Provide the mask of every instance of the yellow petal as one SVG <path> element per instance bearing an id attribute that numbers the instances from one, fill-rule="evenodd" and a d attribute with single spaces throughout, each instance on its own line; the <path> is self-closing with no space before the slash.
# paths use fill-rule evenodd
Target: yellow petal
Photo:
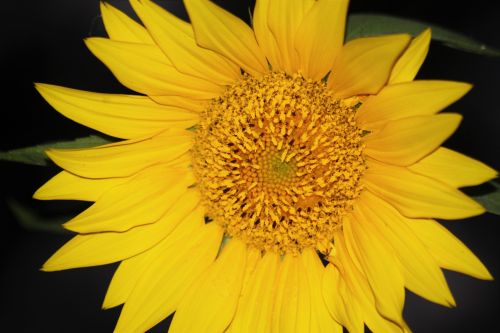
<path id="1" fill-rule="evenodd" d="M 407 222 L 408 227 L 416 234 L 425 245 L 438 264 L 442 267 L 451 270 L 463 273 L 479 279 L 492 280 L 493 278 L 487 269 L 475 255 L 457 238 L 443 226 L 438 222 L 431 220 L 414 220 Z"/>
<path id="2" fill-rule="evenodd" d="M 269 2 L 268 13 L 268 26 L 277 43 L 280 54 L 281 65 L 279 70 L 284 70 L 287 74 L 291 75 L 298 72 L 300 68 L 299 57 L 295 43 L 296 34 L 303 19 L 315 3 L 315 0 L 302 0 L 298 1 L 282 0 L 273 0 Z"/>
<path id="3" fill-rule="evenodd" d="M 107 291 L 102 306 L 103 309 L 109 309 L 120 305 L 126 302 L 137 282 L 150 263 L 149 257 L 150 259 L 149 251 L 146 251 L 135 256 L 122 260 L 114 274 Z"/>
<path id="4" fill-rule="evenodd" d="M 412 40 L 410 44 L 403 54 L 396 63 L 393 69 L 389 80 L 389 84 L 394 84 L 402 82 L 408 82 L 414 79 L 423 63 L 427 55 L 431 39 L 431 29 L 429 28 L 425 30 Z"/>
<path id="5" fill-rule="evenodd" d="M 273 70 L 279 71 L 284 69 L 280 56 L 280 52 L 276 40 L 270 30 L 268 24 L 268 20 L 271 13 L 269 9 L 270 0 L 257 0 L 254 8 L 252 24 L 256 39 L 262 51 L 265 55 Z"/>
<path id="6" fill-rule="evenodd" d="M 355 251 L 351 256 L 357 256 L 357 257 L 366 276 L 374 295 L 376 308 L 381 315 L 401 326 L 403 322 L 402 313 L 405 299 L 404 280 L 398 266 L 398 262 L 393 251 L 385 243 L 380 231 L 369 221 L 372 217 L 369 211 L 361 204 L 357 204 L 355 208 L 353 216 L 345 219 L 343 225 L 346 242 L 351 244 Z"/>
<path id="7" fill-rule="evenodd" d="M 322 0 L 315 3 L 304 18 L 297 31 L 295 38 L 295 47 L 299 55 L 299 66 L 300 70 L 305 76 L 314 80 L 321 80 L 330 71 L 334 64 L 334 61 L 343 44 L 348 4 L 349 0 Z"/>
<path id="8" fill-rule="evenodd" d="M 433 302 L 446 306 L 455 306 L 455 302 L 442 272 L 437 263 L 417 236 L 406 224 L 414 221 L 404 217 L 393 207 L 368 191 L 364 191 L 357 204 L 363 206 L 363 211 L 366 215 L 367 219 L 367 223 L 371 223 L 380 233 L 393 252 L 398 256 L 406 287 L 411 291 Z"/>
<path id="9" fill-rule="evenodd" d="M 302 323 L 310 318 L 310 309 L 308 312 L 302 313 L 298 316 L 299 303 L 304 300 L 299 294 L 305 292 L 299 290 L 299 262 L 298 258 L 292 255 L 285 255 L 285 256 L 278 272 L 278 277 L 276 291 L 276 295 L 272 318 L 272 327 L 271 332 L 301 332 L 297 329 L 299 325 L 299 318 Z"/>
<path id="10" fill-rule="evenodd" d="M 170 333 L 185 332 L 212 332 L 216 333 L 223 332 L 230 323 L 235 313 L 245 271 L 246 257 L 246 245 L 242 242 L 233 238 L 223 249 L 222 252 L 215 262 L 198 278 L 183 297 L 178 307 L 169 330 Z M 196 314 L 196 320 L 193 320 L 193 314 Z"/>
<path id="11" fill-rule="evenodd" d="M 444 113 L 437 115 L 412 117 L 391 121 L 378 130 L 366 136 L 366 148 L 364 152 L 371 157 L 385 163 L 389 163 L 395 165 L 406 166 L 414 163 L 430 153 L 438 147 L 449 137 L 455 132 L 462 119 L 461 115 L 453 113 Z"/>
<path id="12" fill-rule="evenodd" d="M 47 182 L 34 193 L 33 198 L 40 200 L 70 200 L 97 201 L 101 196 L 101 195 L 111 188 L 120 184 L 128 180 L 127 178 L 115 178 L 93 179 L 80 177 L 66 171 L 62 171 Z"/>
<path id="13" fill-rule="evenodd" d="M 309 249 L 305 249 L 300 257 L 301 265 L 301 275 L 305 275 L 307 282 L 306 286 L 300 286 L 305 289 L 309 289 L 310 294 L 311 320 L 309 332 L 323 332 L 342 333 L 342 326 L 335 321 L 330 314 L 323 298 L 323 291 L 322 286 L 325 269 L 316 251 Z M 304 312 L 299 309 L 299 313 Z"/>
<path id="14" fill-rule="evenodd" d="M 177 230 L 160 244 L 146 253 L 147 265 L 127 299 L 114 332 L 145 332 L 176 310 L 187 292 L 193 287 L 193 283 L 198 279 L 207 277 L 205 273 L 215 258 L 219 249 L 223 233 L 222 229 L 214 222 L 207 225 L 197 226 L 188 230 L 182 223 L 179 227 L 183 230 Z"/>
<path id="15" fill-rule="evenodd" d="M 387 86 L 382 89 L 378 95 L 369 97 L 362 105 L 357 112 L 357 121 L 359 126 L 367 130 L 376 129 L 384 125 L 387 121 L 416 116 L 432 115 L 440 111 L 463 96 L 471 89 L 471 85 L 466 83 L 450 81 L 414 81 L 403 83 Z"/>
<path id="16" fill-rule="evenodd" d="M 150 98 L 157 103 L 168 106 L 173 106 L 189 110 L 195 112 L 201 112 L 205 110 L 210 101 L 209 99 L 194 99 L 186 97 L 181 96 L 165 95 L 149 95 Z"/>
<path id="17" fill-rule="evenodd" d="M 380 333 L 384 332 L 399 333 L 403 333 L 403 328 L 397 325 L 393 322 L 383 317 L 377 310 L 375 304 L 375 298 L 372 290 L 366 278 L 361 271 L 358 270 L 347 250 L 345 239 L 342 232 L 338 232 L 335 237 L 335 245 L 338 261 L 342 269 L 342 279 L 345 280 L 347 287 L 346 292 L 348 296 L 347 300 L 354 303 L 356 309 L 367 326 L 374 332 Z"/>
<path id="18" fill-rule="evenodd" d="M 108 3 L 100 2 L 100 8 L 102 17 L 107 34 L 112 39 L 118 41 L 149 44 L 154 44 L 153 40 L 145 28 L 130 18 L 125 14 L 113 6 Z"/>
<path id="19" fill-rule="evenodd" d="M 36 88 L 52 107 L 68 118 L 111 136 L 127 139 L 152 135 L 168 128 L 188 128 L 198 123 L 199 117 L 196 113 L 180 108 L 172 106 L 168 107 L 156 103 L 146 96 L 125 95 L 97 93 L 44 84 L 37 84 Z"/>
<path id="20" fill-rule="evenodd" d="M 262 73 L 267 72 L 268 68 L 266 58 L 257 43 L 252 29 L 240 19 L 208 0 L 183 0 L 190 18 L 198 45 L 216 52 L 228 58 L 247 72 L 254 76 L 258 76 Z"/>
<path id="21" fill-rule="evenodd" d="M 426 218 L 433 217 L 445 219 L 460 219 L 477 215 L 484 213 L 484 208 L 476 202 L 461 192 L 443 183 L 421 175 L 414 173 L 403 167 L 385 165 L 374 161 L 370 161 L 368 169 L 364 176 L 364 182 L 367 188 L 390 203 L 404 215 L 408 217 L 419 218 Z"/>
<path id="22" fill-rule="evenodd" d="M 87 46 L 93 54 L 107 66 L 121 83 L 131 89 L 140 93 L 148 95 L 178 95 L 198 99 L 210 99 L 218 96 L 223 92 L 223 87 L 209 81 L 179 72 L 158 47 L 154 45 L 120 42 L 98 37 L 85 39 Z"/>
<path id="23" fill-rule="evenodd" d="M 410 166 L 409 169 L 414 172 L 433 178 L 454 187 L 458 187 L 478 185 L 494 178 L 498 177 L 498 172 L 483 163 L 479 161 L 444 147 L 440 147 L 435 151 L 415 164 Z"/>
<path id="24" fill-rule="evenodd" d="M 241 309 L 244 307 L 243 305 L 251 292 L 252 292 L 253 288 L 252 282 L 254 281 L 255 274 L 257 265 L 259 265 L 262 260 L 262 255 L 261 250 L 257 249 L 253 247 L 249 247 L 247 253 L 246 264 L 242 287 L 238 302 L 238 305 L 234 316 L 229 327 L 223 332 L 228 333 L 238 333 L 245 329 L 247 323 L 243 317 L 245 316 L 245 311 Z"/>
<path id="25" fill-rule="evenodd" d="M 171 129 L 151 138 L 129 140 L 120 142 L 91 148 L 77 149 L 65 149 L 63 150 L 49 149 L 46 153 L 56 164 L 72 173 L 84 177 L 93 178 L 124 177 L 132 175 L 154 164 L 173 162 L 189 150 L 192 145 L 192 133 L 184 130 Z"/>
<path id="26" fill-rule="evenodd" d="M 251 291 L 252 287 L 250 281 L 254 278 L 254 274 L 257 266 L 262 259 L 262 255 L 261 250 L 253 247 L 249 247 L 247 253 L 246 265 L 245 272 L 245 276 L 243 280 L 242 291 L 240 295 L 240 302 L 242 297 L 245 297 L 246 294 Z M 227 241 L 230 238 L 226 235 L 227 239 L 223 240 L 223 242 Z"/>
<path id="27" fill-rule="evenodd" d="M 288 317 L 288 321 L 293 316 L 297 316 L 295 323 L 295 332 L 304 332 L 309 330 L 314 324 L 315 317 L 313 312 L 317 309 L 312 309 L 312 298 L 311 291 L 309 288 L 307 276 L 304 274 L 305 268 L 302 264 L 299 257 L 299 260 L 297 264 L 297 283 L 298 295 L 297 300 L 289 300 L 287 295 L 285 301 L 286 303 L 291 302 L 285 305 L 285 309 L 291 310 L 296 308 L 298 312 L 287 311 L 285 310 L 282 314 Z"/>
<path id="28" fill-rule="evenodd" d="M 359 250 L 357 248 L 354 241 L 352 241 L 354 237 L 352 233 L 352 228 L 350 228 L 350 224 L 345 228 L 343 228 L 343 234 L 345 241 L 345 246 L 350 257 L 349 259 L 360 272 L 364 272 L 364 270 L 359 258 L 360 256 Z M 354 218 L 351 213 L 349 215 L 344 218 L 348 219 L 352 219 Z"/>
<path id="29" fill-rule="evenodd" d="M 57 251 L 43 266 L 43 270 L 50 271 L 81 267 L 86 267 L 107 264 L 129 258 L 153 247 L 170 234 L 179 224 L 183 224 L 198 220 L 203 221 L 204 217 L 201 209 L 194 210 L 198 202 L 195 201 L 186 195 L 179 200 L 179 204 L 176 208 L 171 210 L 155 223 L 137 227 L 122 233 L 114 232 L 102 232 L 89 234 L 77 235 Z"/>
<path id="30" fill-rule="evenodd" d="M 332 317 L 349 331 L 349 333 L 364 333 L 364 323 L 356 301 L 348 289 L 345 281 L 336 267 L 332 264 L 328 264 L 325 269 L 322 282 L 323 294 L 325 303 Z"/>
<path id="31" fill-rule="evenodd" d="M 157 222 L 165 213 L 170 211 L 176 214 L 188 213 L 190 209 L 194 208 L 199 201 L 199 195 L 197 190 L 188 191 L 187 187 L 193 183 L 192 171 L 171 169 L 163 167 L 153 167 L 123 183 L 112 188 L 103 194 L 99 200 L 90 207 L 68 222 L 63 225 L 66 229 L 81 233 L 110 231 L 119 232 L 125 231 L 131 228 Z"/>
<path id="32" fill-rule="evenodd" d="M 223 85 L 232 83 L 241 76 L 239 67 L 222 56 L 210 50 L 199 47 L 196 43 L 191 25 L 170 13 L 152 2 L 148 0 L 132 0 L 131 3 L 135 11 L 141 19 L 158 45 L 176 68 L 182 73 L 190 75 Z"/>
<path id="33" fill-rule="evenodd" d="M 328 87 L 332 89 L 336 97 L 343 98 L 361 94 L 377 94 L 386 83 L 390 75 L 392 69 L 396 61 L 408 44 L 411 36 L 404 34 L 375 37 L 360 38 L 347 42 L 339 53 L 335 60 L 328 82 Z"/>
<path id="34" fill-rule="evenodd" d="M 190 151 L 188 151 L 177 158 L 165 164 L 171 168 L 176 169 L 183 169 L 185 170 L 191 168 L 192 160 L 192 155 Z"/>
<path id="35" fill-rule="evenodd" d="M 195 237 L 200 242 L 210 241 L 210 237 L 206 239 L 201 236 L 204 232 L 203 226 L 205 221 L 203 210 L 198 208 L 180 224 L 166 237 L 153 247 L 132 257 L 123 260 L 113 276 L 104 300 L 103 308 L 107 309 L 125 303 L 131 294 L 140 278 L 152 267 L 152 262 L 157 259 L 161 262 L 163 260 L 167 260 L 172 261 L 172 257 L 177 256 L 184 260 L 185 251 L 191 250 L 189 247 Z M 212 257 L 207 258 L 210 262 L 214 259 L 220 243 L 220 237 L 216 237 L 212 250 L 208 250 L 208 253 L 213 253 Z M 183 249 L 182 253 L 178 251 L 179 247 Z M 168 250 L 175 251 L 169 255 Z M 203 270 L 203 268 L 198 269 Z"/>
<path id="36" fill-rule="evenodd" d="M 272 252 L 267 252 L 262 259 L 258 261 L 256 268 L 243 290 L 244 293 L 239 301 L 237 311 L 229 329 L 228 332 L 238 333 L 271 332 L 271 318 L 274 301 L 276 279 L 280 261 L 279 255 Z"/>

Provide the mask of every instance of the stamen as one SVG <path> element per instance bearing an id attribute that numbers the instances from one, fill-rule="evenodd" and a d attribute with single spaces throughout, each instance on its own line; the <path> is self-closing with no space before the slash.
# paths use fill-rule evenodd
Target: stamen
<path id="1" fill-rule="evenodd" d="M 281 73 L 271 73 L 260 78 L 246 76 L 228 88 L 222 96 L 213 101 L 203 114 L 199 127 L 196 132 L 196 141 L 193 153 L 193 166 L 204 203 L 211 218 L 223 226 L 229 236 L 240 238 L 250 245 L 263 250 L 272 250 L 281 253 L 297 253 L 306 247 L 322 248 L 332 239 L 334 230 L 340 227 L 342 218 L 352 207 L 353 201 L 359 196 L 361 189 L 359 180 L 365 169 L 362 140 L 363 132 L 356 125 L 354 117 L 356 111 L 355 102 L 334 99 L 323 82 L 314 82 L 297 75 L 291 77 Z"/>

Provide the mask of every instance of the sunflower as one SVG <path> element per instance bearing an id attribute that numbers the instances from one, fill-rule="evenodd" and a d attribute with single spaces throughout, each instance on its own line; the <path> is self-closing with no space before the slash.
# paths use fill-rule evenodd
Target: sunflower
<path id="1" fill-rule="evenodd" d="M 459 187 L 479 184 L 497 176 L 496 171 L 476 160 L 440 146 L 459 126 L 461 115 L 439 112 L 468 92 L 470 84 L 449 81 L 413 80 L 428 52 L 431 34 L 427 29 L 415 38 L 402 34 L 356 39 L 343 44 L 348 0 L 257 0 L 250 26 L 208 0 L 184 0 L 191 23 L 185 22 L 148 0 L 130 0 L 143 26 L 108 4 L 100 4 L 108 38 L 87 38 L 86 45 L 114 74 L 122 84 L 140 94 L 118 95 L 76 90 L 48 84 L 36 84 L 39 93 L 64 116 L 123 141 L 92 148 L 47 151 L 48 156 L 64 170 L 41 187 L 33 197 L 44 200 L 81 200 L 95 203 L 63 226 L 77 234 L 43 265 L 45 272 L 120 262 L 105 297 L 103 309 L 123 305 L 116 332 L 144 332 L 175 312 L 169 332 L 342 332 L 342 326 L 352 333 L 363 332 L 365 323 L 373 332 L 409 332 L 402 315 L 406 288 L 430 301 L 447 306 L 455 305 L 441 267 L 484 279 L 493 279 L 481 262 L 453 235 L 433 219 L 461 219 L 484 213 L 483 207 L 459 191 Z"/>

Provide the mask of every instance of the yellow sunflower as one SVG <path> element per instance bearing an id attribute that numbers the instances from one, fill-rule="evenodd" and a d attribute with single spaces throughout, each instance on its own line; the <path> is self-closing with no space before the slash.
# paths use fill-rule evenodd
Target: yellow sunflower
<path id="1" fill-rule="evenodd" d="M 428 29 L 415 38 L 405 34 L 355 39 L 343 45 L 348 0 L 256 0 L 252 27 L 208 0 L 184 0 L 191 23 L 185 22 L 148 0 L 130 0 L 143 26 L 108 4 L 101 4 L 102 15 L 109 38 L 87 38 L 86 45 L 114 74 L 120 82 L 140 95 L 116 95 L 83 91 L 39 83 L 36 88 L 51 105 L 68 118 L 124 141 L 88 149 L 48 150 L 47 155 L 64 170 L 40 188 L 34 197 L 41 200 L 68 199 L 96 202 L 63 226 L 78 234 L 48 260 L 42 270 L 51 271 L 121 262 L 110 284 L 102 307 L 107 308 L 123 305 L 116 332 L 144 332 L 175 312 L 169 332 L 341 332 L 344 326 L 352 333 L 363 332 L 365 323 L 373 332 L 409 332 L 402 316 L 406 288 L 433 302 L 453 307 L 454 301 L 440 267 L 457 271 L 482 279 L 493 278 L 481 263 L 461 242 L 432 218 L 460 219 L 484 213 L 483 207 L 459 191 L 459 187 L 479 184 L 497 176 L 496 171 L 473 159 L 439 146 L 456 130 L 462 116 L 452 113 L 437 113 L 467 93 L 471 85 L 458 82 L 413 80 L 428 51 L 431 33 Z"/>

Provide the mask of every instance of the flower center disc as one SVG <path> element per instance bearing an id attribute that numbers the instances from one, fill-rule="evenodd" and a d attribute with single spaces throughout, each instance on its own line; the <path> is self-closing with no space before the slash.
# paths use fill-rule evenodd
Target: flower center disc
<path id="1" fill-rule="evenodd" d="M 315 82 L 296 75 L 291 77 L 281 73 L 270 73 L 260 78 L 255 78 L 247 75 L 227 89 L 221 97 L 214 99 L 203 113 L 196 135 L 193 157 L 193 166 L 204 203 L 211 218 L 224 227 L 229 236 L 238 238 L 259 249 L 276 251 L 280 253 L 297 253 L 306 247 L 321 247 L 331 241 L 334 232 L 341 224 L 341 219 L 352 207 L 361 190 L 359 180 L 366 167 L 362 152 L 362 131 L 355 124 L 355 107 L 347 101 L 335 99 L 323 82 Z"/>

